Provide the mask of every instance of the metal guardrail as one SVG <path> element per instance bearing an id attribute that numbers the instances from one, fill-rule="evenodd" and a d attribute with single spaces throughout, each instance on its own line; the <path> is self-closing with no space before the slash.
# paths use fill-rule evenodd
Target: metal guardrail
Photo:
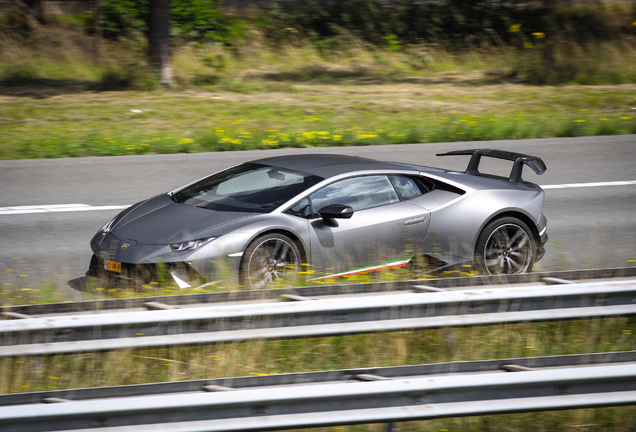
<path id="1" fill-rule="evenodd" d="M 231 302 L 275 300 L 284 295 L 296 295 L 304 297 L 313 297 L 366 294 L 397 291 L 410 291 L 414 284 L 425 284 L 430 287 L 441 289 L 486 286 L 507 286 L 515 284 L 540 283 L 549 278 L 569 281 L 636 277 L 636 266 L 629 267 L 543 272 L 513 275 L 449 277 L 458 273 L 451 272 L 441 277 L 433 277 L 422 280 L 399 281 L 332 285 L 328 284 L 295 288 L 240 291 L 163 296 L 130 298 L 43 304 L 20 305 L 0 307 L 0 314 L 4 315 L 8 312 L 32 316 L 127 309 L 144 309 L 144 303 L 157 302 L 170 306 L 183 306 L 203 304 L 214 304 Z"/>
<path id="2" fill-rule="evenodd" d="M 636 278 L 635 280 L 543 286 L 529 286 L 418 293 L 396 293 L 391 295 L 333 298 L 292 302 L 210 306 L 181 309 L 90 314 L 22 319 L 0 321 L 0 358 L 26 355 L 41 355 L 181 345 L 190 345 L 261 339 L 313 337 L 388 331 L 531 321 L 546 321 L 592 317 L 636 315 Z"/>
<path id="3" fill-rule="evenodd" d="M 372 376 L 381 379 L 393 379 L 420 376 L 490 372 L 517 371 L 531 369 L 557 368 L 609 364 L 636 363 L 636 351 L 615 352 L 516 358 L 469 361 L 454 361 L 441 363 L 385 367 L 356 368 L 335 370 L 220 378 L 118 386 L 5 394 L 0 395 L 0 408 L 15 405 L 35 405 L 58 400 L 77 401 L 100 399 L 212 391 L 220 389 L 232 389 L 236 390 L 265 387 L 327 383 L 334 382 L 353 382 L 367 379 Z"/>
<path id="4" fill-rule="evenodd" d="M 152 428 L 170 432 L 284 429 L 366 423 L 405 421 L 469 415 L 480 415 L 636 404 L 636 351 L 629 352 L 446 363 L 388 368 L 360 369 L 253 377 L 231 378 L 219 380 L 59 391 L 0 396 L 0 422 L 5 432 L 22 432 L 94 430 L 114 432 L 138 432 Z"/>

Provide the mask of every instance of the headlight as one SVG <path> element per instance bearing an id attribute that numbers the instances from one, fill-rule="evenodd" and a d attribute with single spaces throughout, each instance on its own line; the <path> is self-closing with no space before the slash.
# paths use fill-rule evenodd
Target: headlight
<path id="1" fill-rule="evenodd" d="M 214 240 L 220 236 L 211 237 L 200 239 L 189 241 L 184 241 L 176 243 L 170 245 L 172 250 L 176 252 L 179 251 L 194 250 Z"/>

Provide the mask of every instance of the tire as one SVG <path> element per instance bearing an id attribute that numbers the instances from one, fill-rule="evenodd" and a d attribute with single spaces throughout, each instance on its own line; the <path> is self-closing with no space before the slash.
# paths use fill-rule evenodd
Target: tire
<path id="1" fill-rule="evenodd" d="M 508 274 L 518 274 L 530 272 L 534 264 L 536 252 L 535 240 L 531 231 L 525 223 L 513 217 L 504 217 L 488 224 L 481 233 L 477 241 L 475 251 L 475 263 L 480 272 L 487 275 Z"/>
<path id="2" fill-rule="evenodd" d="M 252 241 L 245 250 L 241 264 L 241 284 L 247 288 L 262 289 L 277 281 L 294 280 L 299 271 L 301 263 L 301 254 L 294 241 L 282 234 L 269 234 Z"/>

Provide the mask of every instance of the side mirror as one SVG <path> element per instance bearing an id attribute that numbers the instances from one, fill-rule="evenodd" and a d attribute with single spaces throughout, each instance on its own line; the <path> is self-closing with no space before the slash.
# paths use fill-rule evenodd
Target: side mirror
<path id="1" fill-rule="evenodd" d="M 333 204 L 322 208 L 318 212 L 326 225 L 334 227 L 338 227 L 338 222 L 334 219 L 347 219 L 351 218 L 354 213 L 353 208 L 349 206 L 338 204 Z"/>

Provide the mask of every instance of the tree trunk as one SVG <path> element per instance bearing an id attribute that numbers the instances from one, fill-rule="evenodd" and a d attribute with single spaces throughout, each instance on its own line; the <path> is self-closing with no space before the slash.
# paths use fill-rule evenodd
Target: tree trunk
<path id="1" fill-rule="evenodd" d="M 43 11 L 42 2 L 42 0 L 24 0 L 24 2 L 31 10 L 32 15 L 35 17 L 40 24 L 44 24 L 45 22 Z"/>
<path id="2" fill-rule="evenodd" d="M 94 11 L 93 15 L 94 19 L 94 25 L 93 48 L 94 58 L 97 64 L 101 64 L 101 58 L 102 52 L 101 45 L 103 33 L 102 29 L 101 20 L 101 0 L 94 0 Z"/>
<path id="3" fill-rule="evenodd" d="M 148 56 L 150 60 L 150 64 L 155 70 L 159 78 L 159 82 L 165 86 L 171 86 L 174 82 L 172 74 L 172 66 L 170 62 L 170 0 L 150 0 L 150 15 L 148 19 Z"/>
<path id="4" fill-rule="evenodd" d="M 148 27 L 148 54 L 151 66 L 156 70 L 162 85 L 169 86 L 173 85 L 173 74 L 170 59 L 170 0 L 150 0 L 149 5 L 150 9 Z"/>
<path id="5" fill-rule="evenodd" d="M 554 66 L 554 44 L 556 36 L 554 32 L 554 18 L 556 7 L 554 0 L 544 0 L 544 6 L 546 10 L 544 33 L 545 37 L 544 48 L 544 65 L 546 69 L 552 69 Z"/>

